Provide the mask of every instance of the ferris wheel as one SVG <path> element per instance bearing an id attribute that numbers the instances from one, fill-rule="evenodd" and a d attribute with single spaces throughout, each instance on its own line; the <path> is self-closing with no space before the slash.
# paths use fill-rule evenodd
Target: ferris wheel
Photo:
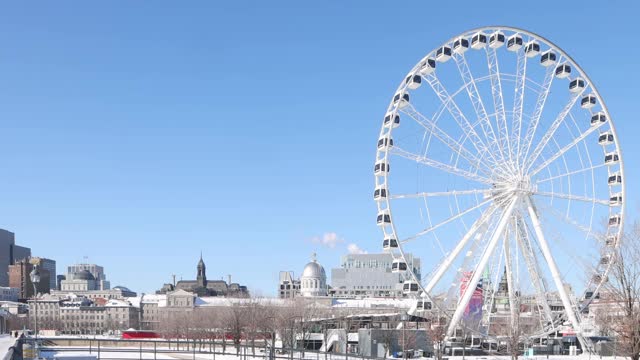
<path id="1" fill-rule="evenodd" d="M 448 335 L 455 336 L 456 329 L 469 328 L 488 336 L 498 336 L 517 321 L 531 334 L 573 330 L 580 338 L 582 331 L 581 313 L 606 281 L 623 230 L 625 187 L 622 154 L 612 119 L 594 84 L 575 61 L 559 47 L 540 36 L 522 29 L 498 26 L 471 30 L 452 38 L 426 55 L 402 79 L 384 115 L 377 145 L 374 198 L 378 207 L 377 222 L 384 235 L 381 246 L 393 255 L 392 271 L 402 274 L 404 294 L 416 297 L 415 311 L 438 310 L 449 314 Z"/>

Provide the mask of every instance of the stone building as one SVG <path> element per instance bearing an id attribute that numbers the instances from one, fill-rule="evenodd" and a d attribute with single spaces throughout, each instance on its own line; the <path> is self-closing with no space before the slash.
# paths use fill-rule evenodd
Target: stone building
<path id="1" fill-rule="evenodd" d="M 85 263 L 81 263 L 68 266 L 66 279 L 73 279 L 73 275 L 79 273 L 87 271 L 92 275 L 95 282 L 95 290 L 106 290 L 110 289 L 110 283 L 107 279 L 104 271 L 104 267 L 100 266 L 96 264 Z"/>
<path id="2" fill-rule="evenodd" d="M 138 296 L 135 292 L 123 286 L 117 286 L 111 289 L 103 290 L 79 290 L 69 291 L 53 290 L 50 292 L 51 294 L 59 297 L 63 297 L 67 296 L 71 294 L 78 296 L 82 296 L 86 297 L 90 299 L 98 299 L 102 298 L 107 299 L 123 299 Z"/>
<path id="3" fill-rule="evenodd" d="M 317 262 L 316 256 L 314 253 L 311 260 L 304 268 L 300 280 L 300 294 L 305 297 L 310 297 L 327 296 L 328 294 L 326 273 L 323 267 Z"/>
<path id="4" fill-rule="evenodd" d="M 72 297 L 64 299 L 49 295 L 45 295 L 36 299 L 28 300 L 31 326 L 35 326 L 34 322 L 36 311 L 38 318 L 38 328 L 42 330 L 49 329 L 59 330 L 62 334 L 101 334 L 138 327 L 140 315 L 138 307 L 133 306 L 130 302 L 116 299 L 106 300 L 102 306 L 85 297 Z"/>
<path id="5" fill-rule="evenodd" d="M 236 283 L 227 282 L 223 280 L 208 280 L 206 274 L 206 267 L 201 254 L 197 267 L 197 275 L 195 280 L 181 280 L 176 283 L 175 286 L 171 284 L 164 284 L 162 288 L 155 293 L 160 294 L 164 294 L 172 292 L 176 290 L 182 290 L 195 293 L 199 296 L 214 296 L 237 297 L 248 297 L 249 295 L 247 287 Z"/>

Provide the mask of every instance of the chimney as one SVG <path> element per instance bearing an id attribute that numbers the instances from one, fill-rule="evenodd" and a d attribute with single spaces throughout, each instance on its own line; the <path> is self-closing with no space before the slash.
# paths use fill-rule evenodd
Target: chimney
<path id="1" fill-rule="evenodd" d="M 228 283 L 230 286 L 231 282 L 231 274 L 228 274 Z"/>

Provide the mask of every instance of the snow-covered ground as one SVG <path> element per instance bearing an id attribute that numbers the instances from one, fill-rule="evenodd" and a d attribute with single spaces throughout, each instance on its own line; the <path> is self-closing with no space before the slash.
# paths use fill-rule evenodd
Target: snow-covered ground
<path id="1" fill-rule="evenodd" d="M 7 334 L 0 334 L 0 360 L 4 359 L 10 347 L 14 345 L 17 339 L 12 337 Z"/>

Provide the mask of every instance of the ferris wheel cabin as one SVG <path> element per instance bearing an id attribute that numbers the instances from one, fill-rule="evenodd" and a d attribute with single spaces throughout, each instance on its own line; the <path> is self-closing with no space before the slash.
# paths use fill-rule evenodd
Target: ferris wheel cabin
<path id="1" fill-rule="evenodd" d="M 387 134 L 380 138 L 378 142 L 378 150 L 387 151 L 393 147 L 393 139 Z"/>
<path id="2" fill-rule="evenodd" d="M 567 64 L 561 64 L 556 68 L 555 73 L 556 77 L 561 78 L 567 78 L 571 73 L 571 67 Z"/>
<path id="3" fill-rule="evenodd" d="M 600 264 L 603 265 L 608 265 L 610 264 L 612 260 L 612 256 L 609 254 L 605 254 L 607 255 L 603 255 L 600 259 Z"/>
<path id="4" fill-rule="evenodd" d="M 397 107 L 401 109 L 409 105 L 410 98 L 408 93 L 398 93 L 394 96 L 393 103 L 393 104 L 399 106 Z"/>
<path id="5" fill-rule="evenodd" d="M 583 78 L 578 77 L 570 82 L 569 87 L 570 92 L 572 93 L 576 93 L 580 92 L 584 89 L 586 84 Z"/>
<path id="6" fill-rule="evenodd" d="M 430 301 L 422 300 L 418 300 L 416 306 L 416 310 L 431 310 L 432 308 L 432 304 Z"/>
<path id="7" fill-rule="evenodd" d="M 498 31 L 496 31 L 490 35 L 489 43 L 489 47 L 495 49 L 499 48 L 505 44 L 505 36 L 502 32 Z"/>
<path id="8" fill-rule="evenodd" d="M 614 152 L 607 153 L 605 156 L 605 164 L 609 165 L 613 165 L 615 164 L 619 161 L 619 157 L 618 153 L 614 151 Z"/>
<path id="9" fill-rule="evenodd" d="M 548 67 L 555 64 L 557 60 L 557 55 L 551 50 L 549 50 L 541 54 L 540 62 L 543 66 Z"/>
<path id="10" fill-rule="evenodd" d="M 396 128 L 399 126 L 400 122 L 400 118 L 398 114 L 392 113 L 390 113 L 385 116 L 384 121 L 384 126 L 387 128 L 391 127 Z"/>
<path id="11" fill-rule="evenodd" d="M 620 225 L 621 223 L 621 217 L 619 214 L 615 214 L 610 217 L 608 223 L 609 227 L 615 227 Z"/>
<path id="12" fill-rule="evenodd" d="M 588 95 L 587 95 L 581 99 L 581 107 L 585 109 L 589 109 L 595 106 L 596 104 L 596 99 L 595 95 L 591 94 L 590 94 Z"/>
<path id="13" fill-rule="evenodd" d="M 525 55 L 530 58 L 535 56 L 539 54 L 540 52 L 540 44 L 535 41 L 529 41 L 525 46 Z"/>
<path id="14" fill-rule="evenodd" d="M 389 168 L 389 164 L 384 161 L 378 161 L 374 166 L 374 174 L 377 176 L 384 176 L 384 175 L 389 173 L 390 169 Z"/>
<path id="15" fill-rule="evenodd" d="M 480 49 L 485 47 L 487 43 L 487 38 L 485 34 L 481 32 L 478 32 L 472 36 L 471 44 L 471 48 L 474 49 Z"/>
<path id="16" fill-rule="evenodd" d="M 610 197 L 610 202 L 609 202 L 611 206 L 618 206 L 622 205 L 622 193 L 616 193 Z"/>
<path id="17" fill-rule="evenodd" d="M 605 245 L 609 247 L 615 246 L 617 243 L 617 235 L 608 235 L 605 241 Z"/>
<path id="18" fill-rule="evenodd" d="M 403 286 L 403 293 L 406 294 L 415 294 L 419 292 L 419 285 L 417 282 L 408 280 L 409 281 L 404 281 Z"/>
<path id="19" fill-rule="evenodd" d="M 520 49 L 523 45 L 523 41 L 522 37 L 516 34 L 511 36 L 510 36 L 507 41 L 507 50 L 515 52 L 516 51 Z"/>
<path id="20" fill-rule="evenodd" d="M 607 132 L 604 132 L 599 135 L 598 142 L 601 145 L 608 145 L 614 142 L 614 138 L 613 134 L 609 131 L 605 131 Z"/>
<path id="21" fill-rule="evenodd" d="M 387 210 L 383 210 L 379 212 L 377 216 L 377 225 L 379 226 L 383 226 L 391 224 L 391 220 L 389 211 Z"/>
<path id="22" fill-rule="evenodd" d="M 420 73 L 424 76 L 431 74 L 435 69 L 436 67 L 436 62 L 433 58 L 429 58 L 423 62 L 420 67 Z"/>
<path id="23" fill-rule="evenodd" d="M 398 244 L 397 239 L 389 237 L 385 237 L 383 240 L 383 250 L 389 250 L 398 248 Z"/>
<path id="24" fill-rule="evenodd" d="M 468 50 L 469 46 L 469 42 L 466 38 L 462 37 L 461 37 L 457 39 L 456 39 L 453 44 L 453 52 L 458 54 L 462 54 Z"/>
<path id="25" fill-rule="evenodd" d="M 377 201 L 385 200 L 387 197 L 387 192 L 386 187 L 376 187 L 376 189 L 374 191 L 374 200 Z"/>
<path id="26" fill-rule="evenodd" d="M 436 60 L 443 63 L 447 61 L 451 58 L 452 54 L 452 51 L 450 47 L 446 46 L 441 46 L 436 52 Z"/>
<path id="27" fill-rule="evenodd" d="M 407 84 L 407 88 L 414 90 L 420 87 L 422 79 L 420 75 L 410 75 L 406 78 L 405 83 Z"/>
<path id="28" fill-rule="evenodd" d="M 620 172 L 615 172 L 608 177 L 608 185 L 612 186 L 617 185 L 621 185 L 622 183 L 622 177 Z"/>
<path id="29" fill-rule="evenodd" d="M 607 121 L 607 119 L 606 115 L 602 112 L 599 112 L 591 116 L 591 125 L 594 126 Z"/>
<path id="30" fill-rule="evenodd" d="M 392 272 L 395 273 L 399 273 L 407 271 L 407 263 L 400 259 L 394 259 L 392 263 Z"/>

